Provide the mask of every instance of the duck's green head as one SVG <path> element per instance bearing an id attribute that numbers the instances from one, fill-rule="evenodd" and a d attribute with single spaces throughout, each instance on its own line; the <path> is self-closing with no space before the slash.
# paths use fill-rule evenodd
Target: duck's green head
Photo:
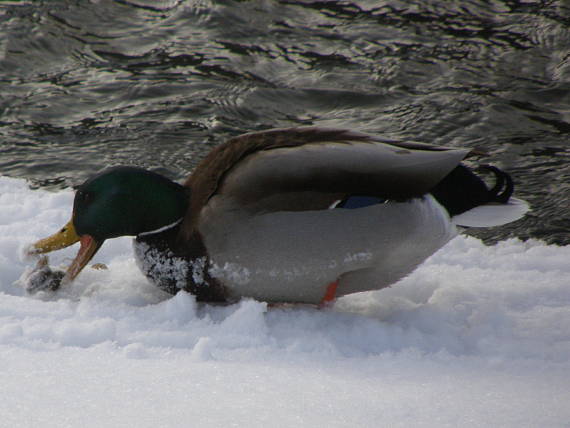
<path id="1" fill-rule="evenodd" d="M 66 273 L 64 282 L 69 282 L 74 279 L 94 255 L 106 239 L 130 235 L 134 236 L 159 230 L 175 224 L 183 218 L 187 207 L 189 194 L 188 189 L 158 174 L 140 168 L 120 166 L 108 169 L 88 180 L 77 188 L 74 201 L 72 219 L 57 233 L 32 245 L 31 253 L 45 253 L 66 247 L 80 241 L 81 245 L 79 252 Z"/>

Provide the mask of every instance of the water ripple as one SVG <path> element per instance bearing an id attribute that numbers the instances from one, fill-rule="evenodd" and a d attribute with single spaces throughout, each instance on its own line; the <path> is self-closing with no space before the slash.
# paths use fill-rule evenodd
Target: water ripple
<path id="1" fill-rule="evenodd" d="M 230 136 L 251 130 L 300 125 L 344 126 L 394 137 L 459 146 L 484 147 L 498 164 L 512 172 L 523 196 L 533 204 L 533 215 L 500 231 L 486 231 L 481 236 L 489 240 L 513 236 L 533 236 L 560 243 L 570 243 L 567 202 L 570 197 L 569 174 L 570 88 L 569 9 L 564 1 L 475 0 L 418 2 L 361 0 L 340 2 L 283 0 L 277 1 L 137 0 L 3 2 L 0 11 L 0 174 L 29 178 L 37 186 L 59 188 L 76 184 L 102 167 L 119 163 L 142 165 L 181 180 L 212 147 Z"/>

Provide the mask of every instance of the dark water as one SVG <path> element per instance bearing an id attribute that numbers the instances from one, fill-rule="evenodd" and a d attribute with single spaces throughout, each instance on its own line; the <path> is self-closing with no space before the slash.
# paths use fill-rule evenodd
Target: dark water
<path id="1" fill-rule="evenodd" d="M 479 234 L 490 241 L 510 236 L 535 237 L 558 243 L 570 243 L 569 199 L 570 195 L 570 2 L 497 0 L 461 1 L 206 1 L 49 0 L 0 2 L 0 174 L 30 179 L 34 185 L 57 189 L 78 183 L 102 167 L 114 164 L 136 164 L 162 172 L 181 180 L 211 147 L 238 133 L 275 127 L 314 125 L 345 127 L 400 138 L 454 146 L 483 147 L 495 164 L 511 172 L 518 185 L 518 195 L 532 203 L 534 212 L 515 224 Z"/>

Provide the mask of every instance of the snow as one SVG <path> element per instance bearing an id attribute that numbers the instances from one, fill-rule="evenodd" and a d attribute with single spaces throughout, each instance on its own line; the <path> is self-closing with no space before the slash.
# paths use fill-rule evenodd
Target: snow
<path id="1" fill-rule="evenodd" d="M 35 263 L 23 257 L 25 246 L 56 231 L 69 220 L 73 193 L 30 190 L 25 181 L 0 177 L 0 373 L 2 426 L 41 427 L 242 427 L 382 427 L 569 427 L 570 420 L 570 247 L 550 246 L 540 242 L 511 240 L 489 247 L 474 238 L 457 237 L 412 274 L 390 289 L 340 298 L 334 306 L 320 310 L 307 306 L 268 308 L 264 303 L 248 300 L 227 307 L 197 304 L 191 295 L 182 292 L 172 298 L 151 286 L 135 265 L 130 237 L 107 241 L 92 263 L 104 263 L 109 269 L 87 268 L 70 287 L 56 292 L 27 296 L 18 279 Z M 78 249 L 74 247 L 50 255 L 51 266 L 66 265 Z"/>

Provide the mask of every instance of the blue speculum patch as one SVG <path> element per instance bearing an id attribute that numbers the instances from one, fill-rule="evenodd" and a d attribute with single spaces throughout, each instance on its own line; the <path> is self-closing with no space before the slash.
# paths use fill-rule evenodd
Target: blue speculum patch
<path id="1" fill-rule="evenodd" d="M 338 204 L 337 208 L 354 209 L 358 208 L 362 208 L 373 205 L 380 204 L 386 202 L 386 200 L 382 198 L 378 197 L 368 196 L 350 196 Z"/>

